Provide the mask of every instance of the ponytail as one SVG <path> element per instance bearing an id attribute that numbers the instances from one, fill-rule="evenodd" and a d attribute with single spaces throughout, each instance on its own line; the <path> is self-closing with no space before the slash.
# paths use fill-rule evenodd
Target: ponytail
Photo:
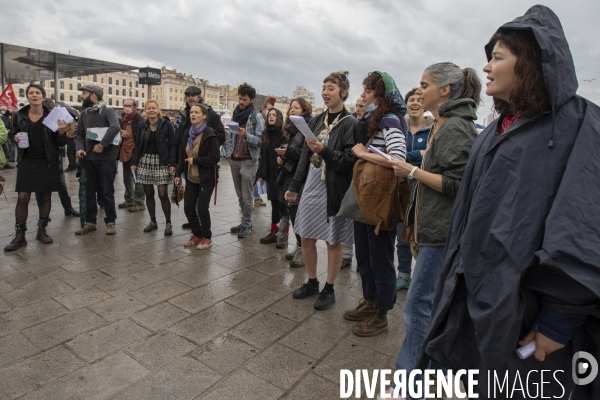
<path id="1" fill-rule="evenodd" d="M 475 70 L 471 68 L 462 69 L 453 63 L 447 62 L 430 65 L 426 70 L 435 82 L 439 88 L 448 85 L 450 88 L 450 100 L 454 100 L 462 98 L 469 98 L 475 101 L 476 105 L 479 106 L 481 102 L 481 82 Z"/>

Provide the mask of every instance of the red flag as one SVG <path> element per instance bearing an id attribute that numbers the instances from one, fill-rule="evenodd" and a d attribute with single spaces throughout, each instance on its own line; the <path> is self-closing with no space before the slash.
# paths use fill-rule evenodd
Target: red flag
<path id="1" fill-rule="evenodd" d="M 0 106 L 4 106 L 13 111 L 17 111 L 18 109 L 18 102 L 13 90 L 12 84 L 10 82 L 0 97 Z"/>

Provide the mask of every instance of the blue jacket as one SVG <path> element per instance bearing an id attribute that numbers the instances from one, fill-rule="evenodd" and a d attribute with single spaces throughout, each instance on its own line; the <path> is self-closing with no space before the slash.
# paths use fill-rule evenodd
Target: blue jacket
<path id="1" fill-rule="evenodd" d="M 412 164 L 418 167 L 421 167 L 422 159 L 421 150 L 425 150 L 428 142 L 430 132 L 434 121 L 433 117 L 429 116 L 425 116 L 426 123 L 414 136 L 410 131 L 410 124 L 409 117 L 407 114 L 405 117 L 406 124 L 408 128 L 406 131 L 406 136 L 407 158 Z"/>
<path id="2" fill-rule="evenodd" d="M 255 109 L 248 119 L 246 126 L 247 137 L 245 140 L 248 144 L 248 148 L 253 161 L 256 162 L 259 158 L 262 140 L 262 133 L 265 125 L 264 120 L 260 112 Z M 226 158 L 231 158 L 234 149 L 235 139 L 229 129 L 226 135 Z"/>

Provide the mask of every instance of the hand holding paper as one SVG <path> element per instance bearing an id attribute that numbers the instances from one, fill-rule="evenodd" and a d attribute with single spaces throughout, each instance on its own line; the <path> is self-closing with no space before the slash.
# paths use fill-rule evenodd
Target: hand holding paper
<path id="1" fill-rule="evenodd" d="M 239 134 L 239 128 L 240 128 L 238 123 L 230 120 L 226 122 L 226 124 L 233 135 L 235 135 Z"/>
<path id="2" fill-rule="evenodd" d="M 317 137 L 314 134 L 308 126 L 304 118 L 305 117 L 299 116 L 290 115 L 289 118 L 300 131 L 306 139 L 309 139 L 314 141 L 318 141 Z"/>
<path id="3" fill-rule="evenodd" d="M 372 152 L 380 155 L 388 160 L 392 160 L 392 157 L 385 153 L 384 153 L 378 149 L 371 145 L 369 145 L 368 150 Z"/>
<path id="4" fill-rule="evenodd" d="M 46 117 L 43 121 L 43 124 L 49 128 L 50 130 L 55 131 L 59 130 L 59 126 L 58 121 L 61 120 L 68 124 L 72 122 L 73 118 L 69 112 L 65 108 L 61 107 L 55 107 Z"/>

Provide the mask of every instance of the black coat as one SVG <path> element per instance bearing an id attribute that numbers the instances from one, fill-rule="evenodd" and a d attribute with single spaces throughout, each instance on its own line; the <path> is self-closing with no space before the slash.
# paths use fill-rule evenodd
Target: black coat
<path id="1" fill-rule="evenodd" d="M 211 127 L 206 127 L 203 133 L 198 154 L 198 157 L 194 158 L 193 163 L 198 166 L 200 181 L 202 183 L 207 182 L 211 182 L 215 183 L 215 179 L 218 179 L 218 165 L 220 158 L 219 142 L 216 132 Z M 188 163 L 184 162 L 187 157 L 186 147 L 189 137 L 189 128 L 184 134 L 179 150 L 178 164 L 176 176 L 180 176 L 187 171 Z"/>
<path id="2" fill-rule="evenodd" d="M 66 134 L 61 135 L 58 131 L 52 131 L 44 125 L 43 130 L 44 134 L 43 139 L 48 165 L 50 165 L 58 162 L 59 158 L 59 147 L 65 146 L 66 142 Z M 14 114 L 13 123 L 13 129 L 15 133 L 22 132 L 27 132 L 28 124 L 28 113 L 30 109 L 30 105 L 27 105 Z M 24 150 L 23 148 L 18 147 L 17 165 L 21 161 Z M 42 119 L 46 118 L 50 111 L 43 105 L 43 115 Z"/>
<path id="3" fill-rule="evenodd" d="M 330 131 L 328 146 L 324 147 L 322 154 L 323 159 L 327 165 L 326 169 L 327 207 L 327 216 L 334 216 L 338 213 L 342 200 L 352 181 L 353 169 L 356 159 L 351 150 L 356 143 L 355 138 L 355 128 L 358 121 L 353 117 L 348 117 L 338 124 Z M 313 154 L 305 141 L 302 152 L 293 181 L 290 185 L 289 190 L 297 193 L 305 182 L 308 175 L 310 164 L 310 158 Z M 324 123 L 327 113 L 325 112 L 312 118 L 308 127 L 316 134 L 324 128 Z M 346 117 L 350 113 L 344 108 L 339 118 Z"/>
<path id="4" fill-rule="evenodd" d="M 164 166 L 177 166 L 177 145 L 174 134 L 174 129 L 172 124 L 168 118 L 163 117 L 159 120 L 159 124 L 157 128 L 157 136 L 160 164 Z M 149 130 L 146 129 L 147 120 L 142 120 L 139 124 L 135 140 L 135 147 L 131 162 L 131 165 L 137 166 L 139 162 L 145 153 L 149 137 Z"/>
<path id="5" fill-rule="evenodd" d="M 536 5 L 524 16 L 504 25 L 501 29 L 532 29 L 541 48 L 544 77 L 554 110 L 532 118 L 521 117 L 499 138 L 498 131 L 501 121 L 497 120 L 488 126 L 474 142 L 455 203 L 447 241 L 442 274 L 437 286 L 432 323 L 424 348 L 427 355 L 449 369 L 480 369 L 480 396 L 485 393 L 486 370 L 509 371 L 511 387 L 517 370 L 524 381 L 528 370 L 565 370 L 562 378 L 567 398 L 572 387 L 571 362 L 574 351 L 585 350 L 600 360 L 600 218 L 598 203 L 600 196 L 600 107 L 575 94 L 578 87 L 573 60 L 559 20 L 550 9 Z M 522 361 L 515 354 L 518 343 L 532 328 L 541 307 L 558 313 L 587 315 L 586 322 L 575 331 L 566 347 L 549 355 L 543 364 L 533 358 Z M 585 386 L 576 386 L 572 399 L 600 399 L 600 378 Z M 560 387 L 554 392 L 545 390 L 545 396 L 562 395 Z"/>
<path id="6" fill-rule="evenodd" d="M 285 141 L 282 129 L 278 130 L 274 127 L 272 132 L 266 132 L 269 128 L 268 126 L 263 133 L 263 144 L 261 144 L 259 165 L 257 171 L 257 177 L 267 181 L 267 192 L 268 200 L 278 200 L 280 188 L 275 182 L 281 167 L 277 163 L 277 158 L 278 156 L 275 149 L 280 147 Z M 270 135 L 269 143 L 267 147 L 263 146 L 265 135 Z"/>

